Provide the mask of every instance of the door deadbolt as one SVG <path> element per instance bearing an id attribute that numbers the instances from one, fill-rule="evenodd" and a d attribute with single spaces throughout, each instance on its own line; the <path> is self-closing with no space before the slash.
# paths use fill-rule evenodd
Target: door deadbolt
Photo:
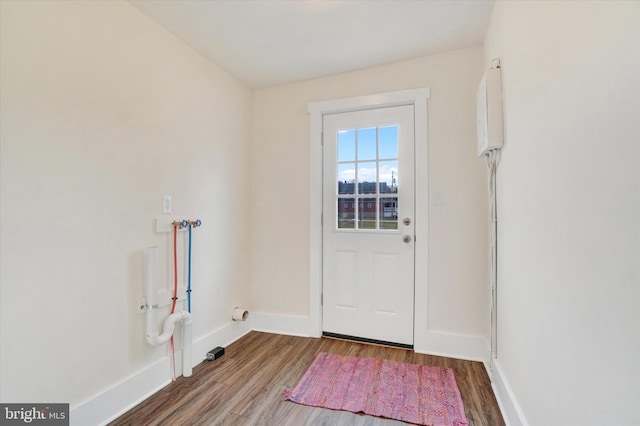
<path id="1" fill-rule="evenodd" d="M 411 219 L 407 217 L 405 219 L 404 217 L 402 221 L 403 225 L 407 226 L 411 224 Z"/>
<path id="2" fill-rule="evenodd" d="M 404 243 L 408 243 L 411 242 L 411 236 L 407 235 L 403 235 L 402 240 Z"/>

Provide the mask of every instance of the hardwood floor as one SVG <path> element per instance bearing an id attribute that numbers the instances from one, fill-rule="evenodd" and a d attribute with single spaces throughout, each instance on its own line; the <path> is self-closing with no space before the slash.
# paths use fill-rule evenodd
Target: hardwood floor
<path id="1" fill-rule="evenodd" d="M 364 415 L 305 406 L 284 400 L 283 389 L 293 389 L 319 351 L 351 356 L 374 357 L 404 362 L 453 368 L 465 408 L 466 416 L 471 426 L 499 426 L 504 424 L 486 372 L 482 363 L 418 354 L 409 350 L 324 338 L 309 338 L 252 332 L 225 348 L 225 355 L 213 362 L 205 361 L 194 368 L 192 378 L 181 377 L 114 421 L 109 425 L 180 425 L 255 425 L 266 426 L 337 425 L 388 426 L 406 424 L 401 422 Z"/>

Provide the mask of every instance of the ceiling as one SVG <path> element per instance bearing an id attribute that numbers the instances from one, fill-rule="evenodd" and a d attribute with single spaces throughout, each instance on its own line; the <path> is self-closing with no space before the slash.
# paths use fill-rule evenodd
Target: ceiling
<path id="1" fill-rule="evenodd" d="M 488 24 L 494 0 L 225 0 L 129 0 L 132 5 L 166 28 L 203 55 L 253 89 L 296 82 L 481 44 Z"/>

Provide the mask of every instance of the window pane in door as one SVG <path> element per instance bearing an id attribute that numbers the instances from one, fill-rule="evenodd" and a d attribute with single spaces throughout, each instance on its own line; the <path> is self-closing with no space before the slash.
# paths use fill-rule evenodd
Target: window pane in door
<path id="1" fill-rule="evenodd" d="M 338 132 L 338 153 L 337 158 L 338 162 L 351 161 L 355 161 L 355 130 L 343 130 Z"/>
<path id="2" fill-rule="evenodd" d="M 392 161 L 380 161 L 379 166 L 380 194 L 392 193 L 397 193 L 398 175 L 398 160 Z"/>
<path id="3" fill-rule="evenodd" d="M 381 127 L 378 129 L 379 147 L 379 159 L 394 159 L 398 158 L 398 130 L 397 126 L 389 126 L 387 127 Z"/>
<path id="4" fill-rule="evenodd" d="M 337 164 L 337 186 L 338 194 L 354 194 L 355 188 L 355 171 L 356 167 L 355 163 L 347 163 L 343 164 Z"/>
<path id="5" fill-rule="evenodd" d="M 358 186 L 358 194 L 376 194 L 377 170 L 377 163 L 374 161 L 368 161 L 366 162 L 358 162 L 358 172 L 357 176 Z"/>
<path id="6" fill-rule="evenodd" d="M 380 229 L 385 230 L 394 230 L 398 229 L 398 197 L 384 197 L 380 199 L 380 209 L 379 213 L 380 223 Z"/>
<path id="7" fill-rule="evenodd" d="M 357 134 L 358 157 L 358 161 L 375 160 L 377 157 L 377 151 L 376 144 L 377 135 L 376 128 L 365 128 L 363 129 L 358 129 Z"/>
<path id="8" fill-rule="evenodd" d="M 355 228 L 355 210 L 356 212 L 355 204 L 356 202 L 354 198 L 338 198 L 337 201 L 338 206 L 337 213 L 337 227 L 340 229 L 351 229 Z"/>
<path id="9" fill-rule="evenodd" d="M 377 200 L 376 198 L 359 198 L 358 221 L 358 229 L 377 229 L 376 222 Z"/>

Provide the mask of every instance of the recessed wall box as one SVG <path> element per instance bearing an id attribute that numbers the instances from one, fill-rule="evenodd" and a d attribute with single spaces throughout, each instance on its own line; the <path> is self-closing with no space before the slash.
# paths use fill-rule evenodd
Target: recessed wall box
<path id="1" fill-rule="evenodd" d="M 493 68 L 486 71 L 480 83 L 477 93 L 477 149 L 478 157 L 483 156 L 487 151 L 502 148 L 504 139 L 502 97 L 501 68 Z"/>

